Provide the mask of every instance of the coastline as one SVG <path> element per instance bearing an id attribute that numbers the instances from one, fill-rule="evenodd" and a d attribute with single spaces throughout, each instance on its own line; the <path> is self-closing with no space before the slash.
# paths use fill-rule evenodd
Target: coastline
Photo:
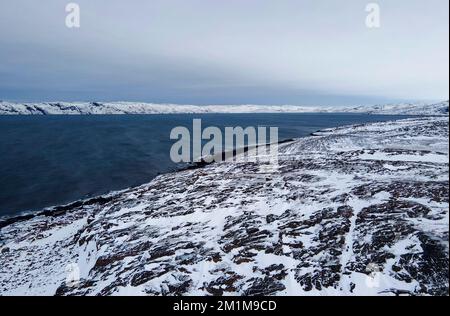
<path id="1" fill-rule="evenodd" d="M 137 189 L 142 186 L 148 185 L 153 179 L 148 182 L 140 185 L 113 191 L 100 195 L 83 199 L 79 199 L 65 204 L 46 207 L 40 210 L 30 211 L 24 211 L 17 214 L 0 216 L 0 229 L 14 223 L 29 220 L 38 216 L 52 216 L 54 217 L 62 215 L 67 211 L 74 208 L 82 206 L 86 206 L 97 203 L 108 202 L 115 196 L 130 190 Z M 216 162 L 207 162 L 202 159 L 202 161 L 185 164 L 179 168 L 162 173 L 155 177 L 155 178 L 161 175 L 174 174 L 188 170 L 203 168 Z M 243 152 L 246 153 L 250 150 L 257 148 L 260 146 L 270 146 L 271 144 L 244 146 Z M 278 141 L 278 145 L 288 143 L 294 141 L 295 139 L 290 138 L 284 140 Z M 232 158 L 236 157 L 237 148 L 233 151 Z M 224 158 L 227 151 L 223 151 L 220 155 Z M 314 136 L 312 132 L 310 136 Z"/>
<path id="2" fill-rule="evenodd" d="M 46 295 L 158 295 L 222 295 L 361 295 L 406 293 L 411 295 L 424 294 L 441 295 L 448 290 L 448 161 L 448 118 L 422 118 L 370 124 L 356 127 L 342 127 L 322 132 L 320 136 L 301 138 L 280 146 L 281 159 L 278 171 L 259 175 L 255 165 L 243 162 L 211 164 L 200 168 L 161 175 L 149 183 L 114 195 L 110 199 L 69 206 L 55 217 L 39 216 L 1 228 L 2 239 L 0 285 L 4 295 L 23 294 Z M 80 283 L 74 287 L 67 287 L 64 282 L 67 264 L 74 264 L 80 269 Z M 369 263 L 379 268 L 382 283 L 377 287 L 367 287 L 366 282 L 371 282 Z M 421 254 L 424 248 L 434 250 L 431 258 Z M 370 244 L 370 252 L 363 251 Z M 391 235 L 393 226 L 397 234 Z"/>
<path id="3" fill-rule="evenodd" d="M 72 208 L 84 205 L 88 205 L 96 202 L 99 200 L 109 200 L 114 196 L 118 195 L 124 192 L 144 186 L 156 178 L 152 178 L 149 182 L 141 184 L 137 186 L 128 187 L 123 189 L 111 191 L 104 194 L 83 199 L 77 199 L 64 204 L 53 205 L 37 210 L 23 211 L 16 214 L 0 216 L 0 229 L 16 222 L 25 221 L 33 218 L 37 216 L 57 216 Z M 202 161 L 185 164 L 179 168 L 162 173 L 158 175 L 170 174 L 204 167 L 215 162 L 206 163 L 202 158 Z M 323 133 L 334 129 L 338 127 L 329 127 L 331 128 L 321 129 L 310 133 L 309 136 L 316 136 L 320 136 Z M 279 145 L 297 140 L 298 138 L 287 138 L 289 139 L 282 140 L 278 142 Z M 364 123 L 360 124 L 353 124 L 340 127 L 350 127 L 363 126 L 368 123 Z M 244 146 L 244 154 L 248 151 L 250 147 L 254 148 L 254 146 Z M 222 160 L 224 160 L 226 151 L 224 151 L 218 155 L 222 155 Z M 433 117 L 433 115 L 420 115 L 416 117 Z M 236 148 L 233 151 L 233 157 L 236 157 Z M 439 115 L 438 117 L 444 117 L 447 115 Z M 304 138 L 308 136 L 301 137 L 299 138 Z M 264 146 L 270 145 L 269 143 Z"/>

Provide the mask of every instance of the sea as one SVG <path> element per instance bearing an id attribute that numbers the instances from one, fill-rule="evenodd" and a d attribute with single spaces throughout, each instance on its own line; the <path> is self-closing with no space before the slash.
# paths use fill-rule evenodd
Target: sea
<path id="1" fill-rule="evenodd" d="M 407 117 L 403 116 L 338 113 L 280 113 L 278 114 L 169 114 L 147 115 L 65 115 L 43 116 L 0 116 L 0 216 L 12 216 L 53 206 L 60 205 L 147 183 L 160 174 L 177 170 L 181 167 L 170 160 L 170 150 L 175 141 L 170 139 L 170 133 L 173 128 L 181 126 L 192 130 L 193 119 L 202 119 L 202 127 L 215 126 L 223 129 L 227 127 L 278 127 L 279 140 L 303 137 L 321 129 L 352 124 L 393 120 Z"/>

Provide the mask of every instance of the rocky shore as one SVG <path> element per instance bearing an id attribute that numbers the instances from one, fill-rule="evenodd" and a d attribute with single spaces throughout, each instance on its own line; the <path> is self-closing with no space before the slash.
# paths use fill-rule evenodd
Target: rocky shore
<path id="1" fill-rule="evenodd" d="M 449 171 L 448 167 L 449 139 L 449 117 L 430 117 L 329 129 L 304 138 L 280 144 L 278 166 L 266 166 L 241 159 L 206 165 L 202 167 L 161 175 L 146 185 L 48 210 L 17 220 L 10 219 L 0 223 L 0 295 L 449 295 Z"/>

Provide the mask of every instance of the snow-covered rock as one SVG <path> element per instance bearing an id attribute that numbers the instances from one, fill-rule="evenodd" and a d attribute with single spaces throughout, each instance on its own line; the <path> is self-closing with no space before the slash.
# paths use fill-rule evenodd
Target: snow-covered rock
<path id="1" fill-rule="evenodd" d="M 14 114 L 25 115 L 76 114 L 149 114 L 204 113 L 294 113 L 317 112 L 323 113 L 336 112 L 379 114 L 432 115 L 448 115 L 448 101 L 435 104 L 418 103 L 414 104 L 407 103 L 403 104 L 345 107 L 326 107 L 314 106 L 276 105 L 189 105 L 163 104 L 144 103 L 130 102 L 111 102 L 107 103 L 91 102 L 61 102 L 39 103 L 13 103 L 4 101 L 0 103 L 0 115 Z"/>
<path id="2" fill-rule="evenodd" d="M 449 178 L 448 159 L 449 117 L 430 117 L 330 129 L 319 132 L 315 135 L 279 145 L 279 168 L 244 161 L 242 156 L 235 162 L 228 161 L 160 176 L 145 185 L 23 217 L 0 222 L 0 295 L 130 295 L 383 295 L 406 294 L 449 295 Z"/>

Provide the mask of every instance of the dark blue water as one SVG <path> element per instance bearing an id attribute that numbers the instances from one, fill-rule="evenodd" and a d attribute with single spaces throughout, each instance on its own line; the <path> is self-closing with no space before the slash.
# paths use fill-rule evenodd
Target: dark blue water
<path id="1" fill-rule="evenodd" d="M 392 120 L 405 117 L 358 114 L 222 114 L 184 115 L 168 115 L 64 116 L 0 116 L 0 215 L 10 215 L 65 203 L 145 183 L 159 174 L 176 169 L 176 165 L 170 161 L 170 147 L 175 142 L 169 139 L 171 129 L 176 126 L 187 126 L 191 131 L 193 118 L 201 118 L 203 127 L 212 126 L 222 127 L 229 126 L 278 126 L 280 139 L 305 136 L 319 129 L 357 123 Z"/>

